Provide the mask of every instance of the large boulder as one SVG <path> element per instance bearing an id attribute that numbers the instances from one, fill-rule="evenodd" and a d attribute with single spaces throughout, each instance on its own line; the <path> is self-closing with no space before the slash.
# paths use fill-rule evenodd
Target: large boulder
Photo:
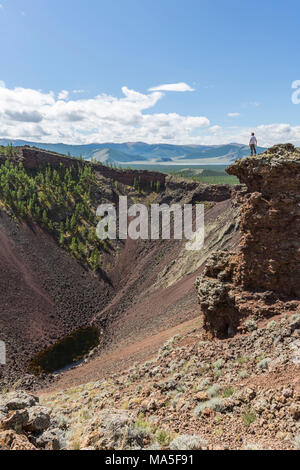
<path id="1" fill-rule="evenodd" d="M 21 410 L 27 408 L 29 408 L 35 406 L 39 403 L 39 401 L 38 397 L 36 397 L 23 391 L 19 391 L 15 392 L 4 400 L 5 405 L 8 410 Z"/>
<path id="2" fill-rule="evenodd" d="M 39 399 L 23 391 L 16 391 L 3 396 L 0 405 L 0 449 L 11 450 L 31 450 L 35 449 L 54 450 L 61 450 L 66 448 L 66 441 L 65 437 L 67 428 L 66 423 L 61 423 L 61 415 L 55 415 L 45 407 L 39 405 Z"/>
<path id="3" fill-rule="evenodd" d="M 28 450 L 32 451 L 33 450 L 37 450 L 35 446 L 31 443 L 25 435 L 21 435 L 11 430 L 9 431 L 0 432 L 0 450 L 8 450 L 12 451 Z"/>
<path id="4" fill-rule="evenodd" d="M 49 428 L 51 422 L 50 417 L 49 410 L 46 408 L 38 406 L 39 407 L 30 408 L 28 411 L 28 421 L 26 424 L 25 429 L 28 431 L 35 433 L 39 433 L 44 431 Z"/>

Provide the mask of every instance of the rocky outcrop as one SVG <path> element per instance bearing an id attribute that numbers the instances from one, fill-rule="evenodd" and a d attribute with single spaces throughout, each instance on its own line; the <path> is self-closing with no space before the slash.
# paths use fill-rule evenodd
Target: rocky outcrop
<path id="1" fill-rule="evenodd" d="M 22 391 L 18 391 L 3 396 L 0 401 L 0 450 L 62 450 L 65 446 L 65 424 L 58 415 L 56 416 L 47 408 L 40 406 L 39 402 L 39 398 Z"/>
<path id="2" fill-rule="evenodd" d="M 294 311 L 299 309 L 300 289 L 300 150 L 290 144 L 274 146 L 266 152 L 254 158 L 242 158 L 228 168 L 227 172 L 238 177 L 242 183 L 246 184 L 248 191 L 243 197 L 241 209 L 241 239 L 237 254 L 225 252 L 218 253 L 211 258 L 202 276 L 198 279 L 196 284 L 206 329 L 209 335 L 223 337 L 234 334 L 240 326 L 242 319 L 254 314 L 259 317 L 276 315 L 285 311 Z"/>
<path id="3" fill-rule="evenodd" d="M 242 208 L 241 215 L 241 230 L 243 235 L 240 247 L 240 253 L 234 277 L 235 283 L 247 288 L 259 290 L 270 290 L 282 295 L 300 297 L 300 150 L 295 148 L 290 144 L 274 147 L 257 158 L 248 158 L 238 161 L 227 170 L 229 174 L 238 176 L 241 182 L 246 184 L 250 193 Z"/>

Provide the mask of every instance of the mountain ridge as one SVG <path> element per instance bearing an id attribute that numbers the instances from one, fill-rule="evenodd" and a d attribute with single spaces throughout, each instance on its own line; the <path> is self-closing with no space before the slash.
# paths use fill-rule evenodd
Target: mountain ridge
<path id="1" fill-rule="evenodd" d="M 240 158 L 249 155 L 249 147 L 246 145 L 234 143 L 219 145 L 184 145 L 162 144 L 149 144 L 141 142 L 109 143 L 78 145 L 71 145 L 60 143 L 41 143 L 19 140 L 0 139 L 0 145 L 6 145 L 11 143 L 14 145 L 28 145 L 47 150 L 78 157 L 82 156 L 86 160 L 90 160 L 95 159 L 102 162 L 114 163 L 130 163 L 135 162 L 144 163 L 159 163 L 167 160 L 171 164 L 189 163 L 194 164 L 200 163 L 215 164 L 231 163 Z M 258 147 L 258 154 L 263 152 L 267 149 L 263 147 Z"/>

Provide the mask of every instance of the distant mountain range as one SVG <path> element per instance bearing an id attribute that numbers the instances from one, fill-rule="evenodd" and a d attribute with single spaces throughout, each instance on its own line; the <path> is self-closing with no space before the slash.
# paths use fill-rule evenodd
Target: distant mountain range
<path id="1" fill-rule="evenodd" d="M 193 145 L 150 144 L 139 142 L 115 144 L 117 143 L 111 143 L 80 145 L 53 144 L 30 142 L 19 140 L 0 139 L 0 145 L 6 145 L 10 143 L 14 145 L 28 145 L 43 149 L 77 157 L 81 156 L 87 160 L 94 160 L 102 162 L 131 163 L 153 163 L 157 164 L 161 163 L 176 164 L 225 164 L 230 163 L 239 158 L 249 155 L 249 147 L 246 145 L 235 143 L 211 146 Z M 258 153 L 264 152 L 267 148 L 258 147 Z"/>

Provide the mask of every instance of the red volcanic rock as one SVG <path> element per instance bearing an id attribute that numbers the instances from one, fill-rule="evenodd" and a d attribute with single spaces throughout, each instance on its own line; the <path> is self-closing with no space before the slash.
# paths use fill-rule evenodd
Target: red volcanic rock
<path id="1" fill-rule="evenodd" d="M 250 195 L 242 207 L 241 212 L 241 227 L 242 237 L 240 247 L 240 252 L 234 276 L 234 283 L 248 289 L 269 290 L 288 296 L 300 297 L 300 150 L 295 148 L 290 144 L 276 146 L 256 158 L 246 158 L 238 161 L 228 168 L 228 173 L 236 176 L 247 185 Z"/>
<path id="2" fill-rule="evenodd" d="M 196 282 L 201 308 L 203 313 L 206 330 L 213 336 L 225 337 L 237 331 L 242 318 L 254 313 L 260 316 L 272 316 L 291 309 L 297 309 L 300 296 L 300 150 L 289 144 L 275 146 L 257 157 L 248 157 L 237 161 L 226 170 L 229 174 L 237 176 L 247 187 L 248 193 L 244 194 L 241 209 L 241 239 L 237 253 L 216 253 L 210 260 L 202 276 Z"/>

